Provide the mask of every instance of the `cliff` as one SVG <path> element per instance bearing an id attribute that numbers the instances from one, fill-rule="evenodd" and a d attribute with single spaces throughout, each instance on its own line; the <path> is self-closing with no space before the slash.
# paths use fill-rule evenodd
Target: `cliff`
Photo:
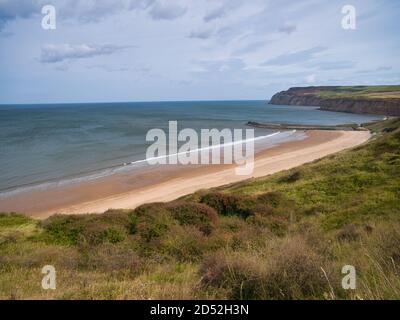
<path id="1" fill-rule="evenodd" d="M 277 93 L 271 99 L 269 103 L 277 105 L 319 106 L 321 110 L 355 113 L 364 113 L 391 116 L 400 116 L 400 86 L 359 86 L 355 87 L 295 87 L 288 90 Z"/>

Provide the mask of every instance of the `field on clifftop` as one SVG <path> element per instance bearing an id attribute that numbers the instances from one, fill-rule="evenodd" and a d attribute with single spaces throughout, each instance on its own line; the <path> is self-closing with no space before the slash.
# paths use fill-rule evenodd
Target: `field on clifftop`
<path id="1" fill-rule="evenodd" d="M 382 86 L 349 86 L 325 87 L 321 87 L 314 92 L 310 93 L 305 93 L 305 95 L 311 94 L 323 98 L 345 98 L 368 99 L 389 99 L 400 98 L 400 85 L 384 85 Z"/>
<path id="2" fill-rule="evenodd" d="M 20 214 L 0 213 L 0 299 L 7 299 L 234 299 L 400 299 L 400 120 L 393 119 L 368 125 L 375 134 L 370 142 L 351 150 L 342 152 L 288 171 L 211 190 L 205 190 L 169 203 L 144 205 L 134 210 L 113 210 L 101 215 L 53 216 L 43 221 L 36 221 Z M 57 290 L 42 290 L 42 266 L 51 264 L 57 269 Z M 344 290 L 341 285 L 343 265 L 354 265 L 357 273 L 356 290 Z"/>

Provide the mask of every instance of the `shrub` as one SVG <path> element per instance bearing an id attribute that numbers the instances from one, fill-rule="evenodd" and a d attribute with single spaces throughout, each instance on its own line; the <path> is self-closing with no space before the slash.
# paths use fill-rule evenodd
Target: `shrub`
<path id="1" fill-rule="evenodd" d="M 84 227 L 81 223 L 83 219 L 81 216 L 73 216 L 55 215 L 41 222 L 41 226 L 45 229 L 46 234 L 49 235 L 51 240 L 57 243 L 69 245 L 76 245 L 81 234 L 84 228 Z"/>
<path id="2" fill-rule="evenodd" d="M 269 258 L 269 262 L 266 274 L 263 283 L 265 290 L 266 298 L 277 299 L 298 299 L 323 298 L 335 294 L 330 287 L 337 288 L 338 283 L 330 265 L 308 246 L 302 238 L 297 237 L 287 240 L 277 247 Z M 321 268 L 325 269 L 327 280 Z"/>
<path id="3" fill-rule="evenodd" d="M 101 239 L 106 241 L 104 242 L 117 243 L 123 241 L 125 238 L 125 233 L 122 231 L 117 229 L 111 228 L 107 228 L 103 233 L 101 238 L 103 238 Z"/>
<path id="4" fill-rule="evenodd" d="M 212 208 L 206 205 L 201 203 L 183 202 L 173 202 L 167 205 L 168 212 L 171 212 L 172 217 L 176 220 L 182 225 L 189 225 L 197 227 L 201 231 L 208 236 L 211 233 L 218 221 L 217 212 Z"/>
<path id="5" fill-rule="evenodd" d="M 194 227 L 186 225 L 182 226 L 178 225 L 174 225 L 160 240 L 159 245 L 154 248 L 154 252 L 158 254 L 163 253 L 168 256 L 172 256 L 179 261 L 195 261 L 202 257 L 203 254 L 207 247 L 207 239 L 201 231 Z"/>
<path id="6" fill-rule="evenodd" d="M 229 299 L 262 299 L 263 295 L 263 287 L 260 285 L 264 274 L 263 265 L 259 263 L 257 257 L 245 256 L 235 255 L 237 256 L 227 256 L 220 252 L 219 252 L 205 258 L 199 270 L 201 277 L 200 285 L 205 288 L 209 286 L 226 289 Z"/>
<path id="7" fill-rule="evenodd" d="M 116 243 L 124 240 L 128 234 L 129 226 L 129 219 L 126 213 L 109 213 L 77 216 L 72 215 L 68 216 L 62 215 L 55 215 L 43 221 L 41 225 L 45 230 L 45 232 L 50 241 L 54 241 L 59 244 L 72 245 L 87 243 L 91 245 L 97 245 L 105 242 Z"/>
<path id="8" fill-rule="evenodd" d="M 201 285 L 205 286 L 224 287 L 227 281 L 225 273 L 229 270 L 228 263 L 226 258 L 224 254 L 220 252 L 215 253 L 204 258 L 200 267 L 199 272 L 201 276 Z"/>
<path id="9" fill-rule="evenodd" d="M 201 197 L 200 202 L 206 204 L 211 207 L 215 209 L 219 214 L 227 216 L 237 215 L 243 217 L 241 218 L 246 218 L 252 214 L 251 208 L 254 204 L 253 198 L 247 197 L 234 195 L 221 193 L 210 193 Z"/>
<path id="10" fill-rule="evenodd" d="M 315 216 L 319 215 L 325 212 L 326 210 L 326 208 L 321 204 L 315 204 L 317 205 L 313 205 L 306 207 L 304 207 L 303 210 L 302 209 L 304 215 Z"/>
<path id="11" fill-rule="evenodd" d="M 274 237 L 274 233 L 269 229 L 271 228 L 265 227 L 261 222 L 258 226 L 258 220 L 256 223 L 253 219 L 258 216 L 253 216 L 248 219 L 251 221 L 246 221 L 246 225 L 239 230 L 237 230 L 234 234 L 230 235 L 230 241 L 226 241 L 226 245 L 225 246 L 229 245 L 233 250 L 247 250 L 256 249 L 264 246 L 270 239 Z M 265 219 L 262 216 L 261 219 Z"/>
<path id="12" fill-rule="evenodd" d="M 394 263 L 397 268 L 400 268 L 400 228 L 397 226 L 393 226 L 389 227 L 383 228 L 382 227 L 377 230 L 376 240 L 377 254 L 382 259 L 386 260 L 386 262 Z"/>
<path id="13" fill-rule="evenodd" d="M 277 208 L 283 205 L 286 205 L 288 201 L 287 201 L 285 197 L 281 192 L 276 191 L 272 191 L 270 192 L 264 193 L 260 195 L 257 197 L 257 201 L 262 204 L 271 206 L 273 208 Z"/>
<path id="14" fill-rule="evenodd" d="M 130 232 L 137 235 L 146 242 L 150 242 L 155 239 L 157 239 L 165 234 L 169 230 L 170 226 L 174 224 L 174 222 L 164 204 L 160 203 L 156 203 L 152 204 L 147 204 L 139 207 L 129 214 L 129 218 L 130 222 L 129 227 Z"/>
<path id="15" fill-rule="evenodd" d="M 301 176 L 301 174 L 299 170 L 294 171 L 288 173 L 288 174 L 278 179 L 278 182 L 283 183 L 291 183 L 295 182 L 299 180 Z"/>
<path id="16" fill-rule="evenodd" d="M 359 239 L 360 237 L 360 233 L 357 228 L 354 224 L 347 224 L 341 228 L 337 234 L 337 239 L 341 241 L 354 241 Z"/>
<path id="17" fill-rule="evenodd" d="M 258 203 L 252 208 L 252 212 L 254 215 L 269 216 L 275 214 L 275 210 L 271 205 L 264 203 Z"/>
<path id="18" fill-rule="evenodd" d="M 82 252 L 82 256 L 80 262 L 80 267 L 90 270 L 97 270 L 112 273 L 127 271 L 134 275 L 143 270 L 144 266 L 142 259 L 137 254 L 135 251 L 128 247 L 124 246 L 107 243 L 97 246 L 96 250 L 91 250 L 88 248 Z"/>
<path id="19" fill-rule="evenodd" d="M 339 282 L 333 272 L 333 267 L 308 247 L 303 239 L 296 237 L 286 240 L 272 249 L 270 255 L 264 257 L 248 251 L 243 255 L 226 255 L 219 253 L 205 258 L 199 270 L 201 277 L 201 286 L 206 287 L 211 286 L 217 288 L 223 288 L 227 290 L 229 299 L 311 299 L 330 297 L 334 299 Z M 325 271 L 325 275 L 321 268 Z"/>
<path id="20" fill-rule="evenodd" d="M 282 236 L 286 234 L 290 225 L 290 221 L 289 221 L 288 217 L 280 215 L 272 216 L 268 216 L 257 214 L 254 215 L 248 218 L 247 222 L 248 222 L 256 226 L 268 228 L 272 233 L 278 236 Z"/>

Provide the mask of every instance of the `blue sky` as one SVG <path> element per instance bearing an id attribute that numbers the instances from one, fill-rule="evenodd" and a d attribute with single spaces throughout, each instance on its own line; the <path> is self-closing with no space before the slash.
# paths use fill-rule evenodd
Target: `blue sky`
<path id="1" fill-rule="evenodd" d="M 400 84 L 400 0 L 348 0 L 344 1 L 306 0 L 75 0 L 0 0 L 0 103 L 53 103 L 123 101 L 268 99 L 274 93 L 292 86 L 329 85 Z M 357 30 L 344 30 L 341 25 L 342 7 L 347 4 L 354 5 L 357 15 Z M 57 30 L 43 30 L 41 8 L 48 4 L 54 5 L 57 13 Z"/>

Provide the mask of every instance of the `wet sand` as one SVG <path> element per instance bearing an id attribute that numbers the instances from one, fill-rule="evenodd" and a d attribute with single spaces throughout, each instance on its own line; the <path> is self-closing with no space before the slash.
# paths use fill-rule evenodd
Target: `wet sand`
<path id="1" fill-rule="evenodd" d="M 315 131 L 306 131 L 306 136 L 305 140 L 285 142 L 256 154 L 253 173 L 249 176 L 235 175 L 235 165 L 192 165 L 188 166 L 178 165 L 170 165 L 151 167 L 119 173 L 89 181 L 84 181 L 74 184 L 34 190 L 19 193 L 0 199 L 0 212 L 19 212 L 27 214 L 33 217 L 43 219 L 55 213 L 71 214 L 92 213 L 100 213 L 112 208 L 117 209 L 123 209 L 134 208 L 144 203 L 169 201 L 202 189 L 210 188 L 228 184 L 255 177 L 264 176 L 292 168 L 336 152 L 356 146 L 370 139 L 370 133 L 366 131 Z"/>

